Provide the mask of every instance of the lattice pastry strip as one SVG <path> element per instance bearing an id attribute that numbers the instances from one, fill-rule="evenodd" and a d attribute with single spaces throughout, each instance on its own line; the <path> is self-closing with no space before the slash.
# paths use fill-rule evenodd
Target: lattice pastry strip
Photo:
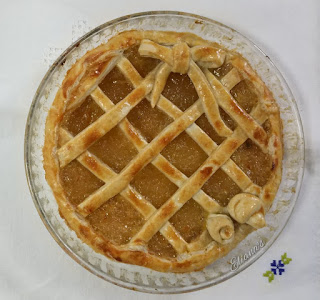
<path id="1" fill-rule="evenodd" d="M 180 171 L 175 167 L 165 158 L 161 154 L 157 154 L 159 155 L 150 162 L 167 177 L 172 182 L 179 187 L 186 181 L 187 177 Z M 142 151 L 142 150 L 148 143 L 139 133 L 129 121 L 125 118 L 124 120 L 120 122 L 119 126 L 124 133 L 127 137 L 135 146 L 138 151 Z M 213 199 L 201 190 L 194 199 L 207 211 L 211 213 L 224 211 L 224 209 Z M 104 109 L 111 109 L 114 105 L 110 99 L 102 92 L 100 88 L 97 88 L 91 95 L 96 102 Z"/>
<path id="2" fill-rule="evenodd" d="M 78 161 L 98 178 L 106 183 L 117 175 L 114 171 L 100 160 L 94 155 L 88 151 L 85 151 L 84 153 L 77 157 Z M 132 187 L 129 185 L 119 194 L 127 200 L 142 214 L 145 219 L 149 219 L 153 213 L 155 213 L 157 209 L 148 201 L 141 195 Z M 182 237 L 168 221 L 160 230 L 161 234 L 166 238 L 178 253 L 184 253 L 188 249 L 188 245 Z M 60 141 L 62 145 L 65 144 L 72 139 L 72 135 L 64 129 L 60 128 Z"/>
<path id="3" fill-rule="evenodd" d="M 116 180 L 118 184 L 118 188 L 114 190 L 114 185 L 113 183 L 111 192 L 110 187 L 108 191 L 108 185 L 101 188 L 87 199 L 79 205 L 79 211 L 84 215 L 101 205 L 105 200 L 103 199 L 109 199 L 118 193 L 121 192 L 133 177 L 130 173 L 136 167 L 137 161 L 142 158 L 142 163 L 139 168 L 140 169 L 150 161 L 150 156 L 148 159 L 148 151 L 138 156 L 135 162 L 131 162 L 131 169 L 124 174 L 119 174 Z M 211 91 L 203 75 L 198 66 L 194 65 L 196 64 L 192 62 L 190 64 L 190 70 L 188 73 L 194 83 L 199 95 L 202 100 L 203 106 L 206 108 L 208 99 L 212 101 L 213 100 L 212 96 Z M 161 148 L 159 142 L 158 144 L 154 143 L 156 145 L 149 146 L 149 153 L 152 153 L 152 149 L 157 149 L 158 153 L 164 148 Z M 196 194 L 196 198 L 199 199 L 203 198 L 203 195 Z M 184 127 L 181 132 L 185 130 L 190 124 L 187 122 L 188 126 Z M 120 180 L 119 179 L 121 175 L 123 183 L 119 184 Z M 172 128 L 173 131 L 178 127 L 176 126 Z M 126 103 L 124 98 L 121 102 Z M 109 183 L 109 188 L 113 182 Z M 217 119 L 214 116 L 213 119 Z M 151 157 L 152 160 L 155 157 Z M 132 92 L 129 96 L 134 93 Z M 142 85 L 140 84 L 138 88 Z M 197 119 L 195 118 L 193 122 Z M 129 167 L 127 165 L 126 169 Z M 139 97 L 139 101 L 141 100 Z M 167 134 L 167 132 L 163 131 Z"/>
<path id="4" fill-rule="evenodd" d="M 254 185 L 253 190 L 257 191 L 257 195 L 260 191 L 260 188 L 252 183 L 249 177 L 230 159 L 222 168 L 237 184 L 244 192 L 249 186 Z M 186 131 L 209 156 L 218 146 L 196 123 L 191 124 L 186 130 Z M 117 65 L 126 77 L 135 87 L 139 85 L 143 79 L 126 58 L 122 57 L 119 61 Z M 158 108 L 168 114 L 171 118 L 176 119 L 184 113 L 170 101 L 160 94 L 160 98 L 157 104 Z M 237 69 L 232 69 L 227 75 L 223 77 L 221 81 L 223 82 L 227 89 L 232 89 L 240 80 L 240 78 Z M 145 97 L 151 101 L 149 96 Z"/>
<path id="5" fill-rule="evenodd" d="M 176 137 L 195 121 L 201 114 L 201 102 L 197 101 L 181 116 L 165 128 L 156 138 L 140 151 L 138 156 L 137 156 L 113 179 L 99 189 L 82 202 L 78 207 L 80 213 L 85 216 L 91 213 L 104 203 L 106 201 L 117 194 L 126 187 L 138 171 L 139 171 L 156 157 L 164 148 L 167 145 Z"/>
<path id="6" fill-rule="evenodd" d="M 230 159 L 221 167 L 239 187 L 244 191 L 249 188 L 257 195 L 261 192 L 261 188 L 253 183 L 249 177 Z M 218 146 L 195 122 L 186 129 L 186 131 L 189 135 L 202 149 L 209 156 Z M 136 88 L 143 80 L 139 73 L 135 69 L 128 59 L 122 57 L 119 61 L 117 65 L 125 76 Z M 158 108 L 166 113 L 173 119 L 180 117 L 183 113 L 180 109 L 162 95 L 161 94 L 159 100 L 157 103 Z M 221 80 L 229 91 L 231 89 L 241 80 L 237 70 L 234 68 L 225 76 Z M 151 101 L 150 96 L 146 95 L 146 99 Z M 165 81 L 165 78 L 161 79 Z"/>
<path id="7" fill-rule="evenodd" d="M 184 253 L 187 249 L 190 251 L 195 251 L 209 244 L 212 240 L 211 236 L 209 235 L 207 231 L 203 232 L 200 237 L 190 244 L 187 244 L 168 221 L 160 230 L 163 236 L 171 243 L 178 253 Z M 179 187 L 187 180 L 186 176 L 172 165 L 160 154 L 151 163 L 158 168 L 162 172 L 174 183 Z M 130 123 L 127 119 L 124 119 L 119 126 L 127 136 L 131 140 L 138 150 L 141 150 L 147 143 L 143 138 Z M 206 210 L 210 213 L 227 212 L 227 210 L 222 208 L 210 197 L 200 190 L 193 198 Z M 100 88 L 97 88 L 91 95 L 96 102 L 105 110 L 112 108 L 113 104 L 109 98 L 102 92 Z M 144 213 L 144 216 L 148 219 L 149 215 Z M 169 168 L 170 172 L 167 171 Z"/>
<path id="8" fill-rule="evenodd" d="M 187 180 L 187 177 L 170 163 L 160 154 L 151 162 L 155 166 L 162 172 L 174 183 L 179 187 Z M 176 249 L 178 253 L 188 248 L 188 246 L 181 236 L 177 232 L 170 223 L 166 223 L 160 231 Z M 148 144 L 127 119 L 126 118 L 118 124 L 122 130 L 135 146 L 140 151 Z M 226 211 L 219 204 L 201 190 L 194 198 L 204 209 L 210 213 L 216 213 Z M 102 109 L 106 111 L 111 109 L 114 105 L 110 99 L 103 93 L 98 86 L 91 95 L 92 97 Z M 147 212 L 142 212 L 145 218 L 149 218 L 150 205 Z M 142 198 L 140 196 L 135 195 L 135 198 Z M 152 212 L 156 211 L 156 209 L 152 208 Z M 168 173 L 166 170 L 172 170 Z M 195 248 L 194 244 L 191 248 Z M 132 194 L 132 188 L 130 187 Z"/>
<path id="9" fill-rule="evenodd" d="M 95 207 L 98 207 L 103 200 L 106 196 L 107 187 L 104 187 L 97 192 L 99 193 L 94 194 L 87 199 L 79 206 L 80 210 L 80 212 L 85 213 L 83 214 L 90 212 L 86 210 L 89 202 L 92 206 L 95 201 Z M 198 90 L 201 91 L 200 94 L 203 92 L 203 88 L 205 87 L 209 89 L 207 85 L 206 85 L 202 83 L 207 81 L 205 79 L 200 77 L 200 81 L 196 75 L 192 73 L 197 73 L 197 75 L 200 71 L 197 66 L 193 66 L 193 72 L 191 72 L 191 77 L 196 81 L 195 86 L 198 87 Z M 114 194 L 114 190 L 119 191 L 117 192 L 121 191 L 121 188 L 124 188 L 124 182 L 123 185 L 119 185 L 118 189 L 113 188 L 113 192 Z M 203 93 L 201 98 L 206 98 L 206 93 Z M 128 74 L 134 74 L 135 72 L 131 70 Z M 128 185 L 128 183 L 133 177 L 130 178 L 126 181 Z M 124 174 L 126 175 L 122 175 L 123 178 L 129 175 Z M 163 148 L 162 149 L 158 147 L 156 148 L 160 149 L 160 152 Z M 132 168 L 134 168 L 134 164 L 132 164 Z M 89 208 L 91 209 L 95 209 L 94 206 L 93 208 Z M 188 127 L 186 127 L 182 129 L 186 129 Z M 109 197 L 108 199 L 112 197 L 107 196 Z M 111 182 L 110 185 L 108 186 L 111 186 Z M 137 77 L 137 75 L 134 76 Z M 233 102 L 235 102 L 234 99 Z M 196 120 L 195 118 L 194 121 Z"/>
<path id="10" fill-rule="evenodd" d="M 132 171 L 137 167 L 139 160 L 141 160 L 139 170 L 144 166 L 150 161 L 155 158 L 155 155 L 159 154 L 163 147 L 160 142 L 163 134 L 167 135 L 169 127 L 172 131 L 172 132 L 176 131 L 178 127 L 176 122 L 185 115 L 186 115 L 189 110 L 190 113 L 191 108 L 189 108 L 184 114 L 165 129 L 160 135 L 143 150 L 139 154 L 135 160 L 131 161 L 122 173 L 118 175 L 118 177 L 113 183 L 112 181 L 107 185 L 101 188 L 97 192 L 90 196 L 83 202 L 79 205 L 79 209 L 82 214 L 86 214 L 91 211 L 95 209 L 103 203 L 121 191 L 133 178 Z M 191 75 L 192 79 L 196 81 L 195 86 L 198 87 L 198 92 L 201 96 L 203 102 L 205 103 L 206 95 L 210 95 L 209 88 L 204 82 L 207 82 L 203 77 L 199 76 L 195 76 L 192 72 L 196 73 L 200 72 L 199 68 L 191 63 Z M 183 131 L 191 124 L 197 119 L 195 118 L 192 123 L 187 123 L 188 125 L 184 127 L 179 133 Z M 158 152 L 157 154 L 153 153 L 154 156 L 150 159 L 150 155 L 156 148 Z M 218 168 L 217 168 L 209 175 L 211 176 Z M 232 98 L 228 100 L 235 102 Z M 237 129 L 240 133 L 242 132 L 239 128 Z M 245 139 L 248 137 L 244 134 Z M 204 184 L 206 180 L 205 180 L 200 187 Z M 246 113 L 242 112 L 242 116 Z M 242 144 L 240 143 L 236 148 Z M 118 186 L 115 186 L 117 182 Z M 186 202 L 189 199 L 185 199 Z M 231 154 L 227 159 L 231 156 L 232 152 Z M 223 165 L 222 163 L 219 167 Z M 194 193 L 190 198 L 195 194 Z M 178 134 L 174 135 L 177 136 Z"/>
<path id="11" fill-rule="evenodd" d="M 207 244 L 212 241 L 207 232 L 201 235 L 200 238 L 191 244 L 187 244 L 180 235 L 168 221 L 160 230 L 162 234 L 172 245 L 176 249 L 177 253 L 182 253 L 188 249 L 194 251 L 194 249 L 200 249 L 205 242 Z M 174 183 L 180 188 L 187 179 L 187 177 L 170 163 L 160 154 L 151 162 L 156 167 Z M 132 141 L 136 148 L 140 151 L 148 144 L 130 123 L 126 118 L 119 125 L 128 138 Z M 204 209 L 210 213 L 228 212 L 204 192 L 201 190 L 193 197 Z M 96 102 L 105 110 L 112 108 L 113 104 L 109 98 L 102 92 L 100 88 L 97 88 L 91 95 Z M 143 213 L 143 214 L 147 220 L 150 214 Z M 152 212 L 157 211 L 153 207 Z M 167 172 L 169 168 L 170 172 Z"/>
<path id="12" fill-rule="evenodd" d="M 168 162 L 162 155 L 158 155 L 152 162 L 159 169 L 173 182 L 179 186 L 188 178 Z M 159 231 L 163 234 L 179 253 L 186 250 L 188 246 L 181 236 L 177 232 L 169 222 Z M 198 194 L 194 197 L 197 202 L 203 206 L 203 208 L 212 213 L 221 211 L 222 209 L 216 202 L 201 190 L 200 190 Z M 126 131 L 128 137 L 133 137 L 129 132 L 134 133 L 136 137 L 131 140 L 140 151 L 147 143 L 135 130 L 128 120 L 125 119 L 120 122 L 120 127 L 125 133 Z M 100 88 L 97 88 L 91 95 L 96 102 L 105 110 L 111 109 L 113 105 L 110 99 L 102 92 Z M 135 199 L 141 199 L 141 196 L 136 194 L 130 186 L 120 193 L 123 196 L 128 199 L 128 192 L 132 195 L 133 193 Z M 156 209 L 149 205 L 141 212 L 147 219 L 152 211 L 152 214 Z M 180 181 L 174 178 L 176 176 L 171 176 L 166 172 L 167 168 L 173 169 L 177 176 L 181 178 Z M 111 179 L 116 174 L 112 174 L 112 177 L 103 178 L 105 182 Z M 90 165 L 86 164 L 84 165 L 91 170 Z M 136 206 L 139 210 L 142 204 Z M 195 249 L 195 244 L 190 247 Z M 131 200 L 130 203 L 136 203 Z M 80 159 L 80 163 L 84 161 Z M 101 161 L 100 163 L 100 169 L 101 167 Z M 146 206 L 145 202 L 143 206 Z M 201 241 L 197 242 L 201 244 Z"/>
<path id="13" fill-rule="evenodd" d="M 96 141 L 104 135 L 114 127 L 129 113 L 131 109 L 139 103 L 147 94 L 151 92 L 155 78 L 156 70 L 153 70 L 141 84 L 126 97 L 100 118 L 63 146 L 57 152 L 61 167 L 63 167 L 82 153 Z"/>
<path id="14" fill-rule="evenodd" d="M 131 243 L 141 243 L 142 240 L 146 244 L 156 232 L 162 227 L 164 222 L 171 218 L 187 201 L 193 197 L 210 177 L 215 172 L 223 165 L 237 148 L 247 139 L 247 135 L 238 127 L 229 138 L 226 139 L 209 157 L 205 162 L 183 185 L 145 224 L 141 230 L 131 241 Z M 261 110 L 259 106 L 253 110 L 252 115 L 261 125 L 266 119 L 266 115 Z M 255 224 L 257 227 L 261 224 Z"/>
<path id="15" fill-rule="evenodd" d="M 189 246 L 184 241 L 180 235 L 176 232 L 170 223 L 167 222 L 165 225 L 160 231 L 180 254 L 182 250 L 199 248 L 205 242 L 207 243 L 212 240 L 207 233 L 203 234 L 198 240 Z M 187 179 L 187 177 L 170 163 L 160 154 L 152 161 L 152 164 L 158 168 L 162 172 L 174 183 L 180 188 Z M 118 124 L 122 130 L 136 147 L 140 151 L 148 144 L 143 138 L 126 118 Z M 210 213 L 219 213 L 217 212 L 227 211 L 224 209 L 210 197 L 201 190 L 193 197 L 204 209 Z M 112 108 L 114 105 L 110 99 L 103 93 L 99 87 L 98 87 L 91 95 L 100 107 L 106 111 Z M 181 241 L 178 246 L 176 240 Z M 147 219 L 148 215 L 144 214 Z M 176 238 L 172 238 L 173 235 Z M 169 168 L 170 172 L 167 171 Z"/>
<path id="16" fill-rule="evenodd" d="M 200 237 L 190 244 L 186 244 L 179 234 L 178 235 L 168 221 L 160 230 L 160 231 L 176 249 L 178 253 L 181 253 L 187 249 L 190 251 L 196 251 L 208 245 L 212 240 L 211 236 L 209 235 L 207 231 L 203 232 Z M 181 172 L 173 166 L 160 154 L 151 163 L 158 168 L 162 172 L 174 183 L 180 188 L 187 179 L 187 177 Z M 147 143 L 143 138 L 130 123 L 126 118 L 120 123 L 120 127 L 130 140 L 131 140 L 138 150 L 141 150 Z M 222 208 L 201 190 L 192 197 L 206 210 L 210 213 L 227 212 L 227 210 Z M 97 88 L 91 95 L 96 102 L 105 110 L 111 109 L 113 105 L 112 101 L 102 92 L 100 88 Z M 148 214 L 144 216 L 148 219 Z M 170 172 L 167 171 L 169 168 Z"/>

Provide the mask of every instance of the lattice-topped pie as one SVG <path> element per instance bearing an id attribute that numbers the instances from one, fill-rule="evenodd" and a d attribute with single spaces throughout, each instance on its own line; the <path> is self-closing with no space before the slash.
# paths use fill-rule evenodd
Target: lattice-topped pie
<path id="1" fill-rule="evenodd" d="M 184 272 L 199 270 L 229 252 L 253 230 L 265 227 L 265 215 L 273 201 L 281 179 L 282 147 L 281 123 L 278 106 L 269 90 L 242 56 L 219 45 L 189 33 L 142 31 L 127 31 L 119 34 L 104 44 L 86 53 L 68 72 L 56 96 L 47 118 L 43 153 L 46 178 L 52 189 L 59 206 L 60 214 L 79 237 L 96 251 L 119 261 L 148 267 L 159 271 Z"/>

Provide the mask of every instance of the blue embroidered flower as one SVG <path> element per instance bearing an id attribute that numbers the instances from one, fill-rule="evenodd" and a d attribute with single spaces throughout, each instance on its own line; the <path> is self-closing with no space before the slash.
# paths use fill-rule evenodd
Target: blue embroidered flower
<path id="1" fill-rule="evenodd" d="M 266 271 L 263 275 L 263 276 L 268 278 L 269 283 L 273 281 L 274 279 L 274 275 L 282 275 L 283 272 L 285 272 L 285 265 L 288 265 L 292 260 L 291 258 L 287 257 L 287 253 L 285 253 L 281 256 L 281 260 L 275 261 L 277 260 L 273 260 L 271 264 L 271 271 Z"/>
<path id="2" fill-rule="evenodd" d="M 270 264 L 272 268 L 271 267 L 271 271 L 275 274 L 273 275 L 277 275 L 277 271 L 279 275 L 282 275 L 283 272 L 285 272 L 284 265 L 281 260 L 278 260 L 278 265 L 276 261 L 277 260 L 272 260 L 274 261 Z"/>

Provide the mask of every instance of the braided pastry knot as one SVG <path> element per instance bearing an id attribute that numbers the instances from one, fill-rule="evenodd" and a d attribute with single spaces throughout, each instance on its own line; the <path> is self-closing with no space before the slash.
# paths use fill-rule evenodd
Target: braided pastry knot
<path id="1" fill-rule="evenodd" d="M 246 223 L 257 229 L 265 226 L 264 210 L 262 204 L 261 200 L 257 197 L 251 194 L 245 193 L 240 193 L 233 197 L 230 201 L 227 208 L 229 213 L 233 219 L 242 224 Z"/>
<path id="2" fill-rule="evenodd" d="M 221 244 L 229 242 L 233 239 L 234 233 L 234 227 L 233 222 L 229 216 L 221 214 L 213 214 L 208 216 L 207 223 L 207 229 L 212 239 Z"/>

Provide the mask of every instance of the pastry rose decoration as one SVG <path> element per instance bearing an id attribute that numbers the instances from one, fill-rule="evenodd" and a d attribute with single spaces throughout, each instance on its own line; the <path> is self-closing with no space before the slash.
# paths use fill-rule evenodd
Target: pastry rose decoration
<path id="1" fill-rule="evenodd" d="M 219 243 L 223 243 L 230 242 L 232 239 L 234 235 L 234 227 L 233 222 L 229 216 L 221 214 L 213 214 L 208 216 L 207 223 L 207 229 L 213 240 L 214 240 Z"/>
<path id="2" fill-rule="evenodd" d="M 242 224 L 246 223 L 257 229 L 265 226 L 264 210 L 263 209 L 261 200 L 257 197 L 251 194 L 245 193 L 240 193 L 233 197 L 230 201 L 227 207 L 229 213 L 233 219 Z"/>

